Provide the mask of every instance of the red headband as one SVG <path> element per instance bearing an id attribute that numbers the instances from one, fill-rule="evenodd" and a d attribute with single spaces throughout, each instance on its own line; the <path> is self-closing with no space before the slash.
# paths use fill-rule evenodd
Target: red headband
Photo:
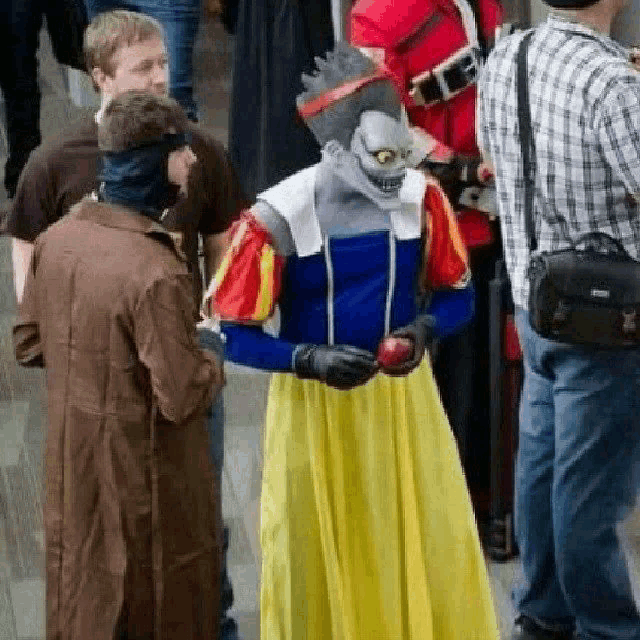
<path id="1" fill-rule="evenodd" d="M 325 92 L 321 95 L 312 99 L 297 108 L 301 118 L 307 119 L 315 116 L 327 109 L 327 108 L 343 99 L 347 96 L 356 92 L 366 86 L 382 79 L 389 79 L 389 74 L 383 69 L 377 71 L 372 75 L 361 77 L 338 86 Z"/>

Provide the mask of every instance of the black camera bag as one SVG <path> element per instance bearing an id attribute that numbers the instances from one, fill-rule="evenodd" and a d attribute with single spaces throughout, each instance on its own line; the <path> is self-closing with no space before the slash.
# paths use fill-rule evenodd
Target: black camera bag
<path id="1" fill-rule="evenodd" d="M 543 337 L 568 343 L 582 343 L 613 347 L 632 346 L 640 344 L 640 263 L 630 258 L 620 246 L 621 252 L 601 252 L 592 248 L 581 249 L 575 248 L 552 252 L 544 252 L 533 256 L 529 265 L 530 292 L 529 301 L 529 313 L 531 326 Z"/>
<path id="2" fill-rule="evenodd" d="M 518 103 L 520 138 L 523 156 L 525 187 L 525 220 L 531 258 L 528 270 L 529 284 L 529 320 L 533 329 L 542 337 L 566 343 L 616 347 L 637 346 L 640 342 L 640 263 L 629 256 L 619 241 L 604 233 L 594 232 L 583 235 L 576 244 L 567 239 L 571 247 L 557 251 L 536 253 L 537 244 L 533 216 L 533 197 L 532 158 L 535 150 L 530 121 L 526 51 L 532 31 L 522 41 L 518 54 Z"/>

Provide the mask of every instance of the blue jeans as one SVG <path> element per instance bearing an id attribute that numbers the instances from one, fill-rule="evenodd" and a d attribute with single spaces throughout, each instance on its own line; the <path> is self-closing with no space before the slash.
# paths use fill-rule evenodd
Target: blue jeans
<path id="1" fill-rule="evenodd" d="M 201 11 L 201 0 L 85 0 L 89 19 L 102 12 L 115 9 L 126 9 L 143 13 L 157 19 L 164 28 L 169 61 L 169 92 L 182 106 L 190 119 L 197 120 L 197 108 L 193 94 L 193 52 Z"/>
<path id="2" fill-rule="evenodd" d="M 207 429 L 209 437 L 209 454 L 218 481 L 217 486 L 221 488 L 222 484 L 222 473 L 224 458 L 224 412 L 223 397 L 222 392 L 207 411 Z M 219 640 L 238 640 L 237 623 L 227 615 L 233 603 L 233 592 L 227 568 L 228 534 L 228 529 L 225 527 L 221 574 L 221 615 Z M 210 330 L 200 329 L 198 333 L 200 344 L 205 348 L 215 352 L 222 360 L 224 357 L 224 343 L 218 334 Z"/>
<path id="3" fill-rule="evenodd" d="M 211 461 L 220 486 L 221 477 L 224 458 L 224 415 L 223 396 L 221 392 L 215 402 L 208 408 L 207 415 L 207 429 L 209 437 L 209 452 Z M 208 329 L 201 328 L 197 331 L 200 346 L 215 353 L 221 360 L 224 360 L 224 342 L 218 333 Z"/>
<path id="4" fill-rule="evenodd" d="M 523 567 L 524 581 L 513 590 L 517 610 L 549 629 L 572 629 L 575 625 L 581 640 L 640 640 L 640 616 L 633 600 L 629 575 L 615 527 L 626 516 L 638 493 L 638 470 L 640 455 L 640 349 L 599 349 L 562 344 L 544 339 L 532 330 L 525 310 L 516 309 L 516 321 L 524 356 L 524 381 L 520 411 L 520 429 L 515 481 L 515 529 Z"/>

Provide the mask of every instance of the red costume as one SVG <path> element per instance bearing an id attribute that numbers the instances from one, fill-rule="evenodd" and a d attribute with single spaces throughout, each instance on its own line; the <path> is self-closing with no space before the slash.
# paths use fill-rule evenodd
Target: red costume
<path id="1" fill-rule="evenodd" d="M 351 10 L 348 36 L 353 45 L 366 49 L 389 69 L 408 113 L 411 124 L 420 127 L 443 144 L 434 155 L 452 155 L 479 156 L 475 131 L 476 79 L 484 56 L 497 28 L 502 22 L 503 12 L 498 0 L 478 0 L 473 6 L 466 0 L 357 0 Z M 461 230 L 469 247 L 491 242 L 491 233 L 485 214 L 464 208 L 459 215 Z"/>

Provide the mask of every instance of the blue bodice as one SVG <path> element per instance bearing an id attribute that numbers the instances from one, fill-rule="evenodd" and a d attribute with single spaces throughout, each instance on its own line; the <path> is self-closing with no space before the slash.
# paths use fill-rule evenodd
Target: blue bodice
<path id="1" fill-rule="evenodd" d="M 420 239 L 397 241 L 388 229 L 349 237 L 334 237 L 326 239 L 321 253 L 302 258 L 295 256 L 288 257 L 280 300 L 281 320 L 280 338 L 295 343 L 336 344 L 348 344 L 375 351 L 384 334 L 408 323 L 416 316 L 418 271 L 420 263 Z"/>
<path id="2" fill-rule="evenodd" d="M 395 329 L 410 323 L 418 313 L 417 281 L 421 260 L 421 239 L 397 240 L 388 230 L 347 237 L 333 237 L 323 244 L 323 252 L 304 257 L 288 256 L 280 299 L 281 323 L 279 338 L 268 335 L 259 327 L 222 323 L 226 342 L 226 356 L 229 360 L 252 367 L 277 371 L 290 371 L 293 351 L 298 344 L 351 344 L 375 353 L 382 337 Z M 435 335 L 444 336 L 453 333 L 471 319 L 473 312 L 474 293 L 471 286 L 461 290 L 435 292 L 427 310 L 435 318 Z"/>

